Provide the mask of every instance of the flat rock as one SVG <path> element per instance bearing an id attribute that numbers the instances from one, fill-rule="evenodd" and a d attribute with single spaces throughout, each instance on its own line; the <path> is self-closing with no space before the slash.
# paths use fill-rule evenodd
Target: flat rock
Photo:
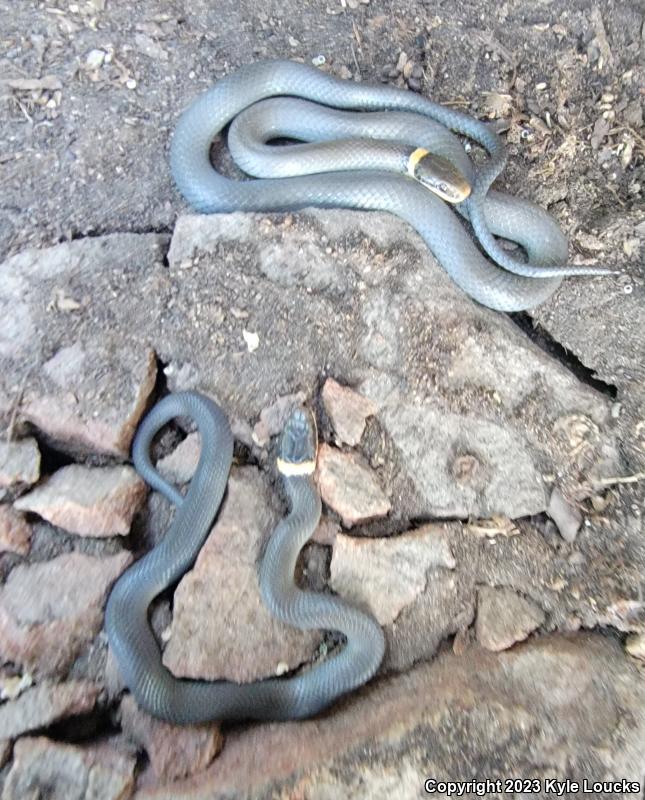
<path id="1" fill-rule="evenodd" d="M 547 513 L 556 524 L 560 533 L 565 541 L 570 542 L 575 541 L 576 536 L 582 523 L 582 515 L 576 506 L 566 499 L 557 487 L 553 491 L 547 509 Z"/>
<path id="2" fill-rule="evenodd" d="M 269 406 L 261 410 L 259 419 L 253 429 L 252 435 L 254 443 L 261 447 L 265 447 L 269 442 L 272 436 L 279 434 L 282 430 L 287 419 L 293 408 L 300 405 L 304 402 L 306 395 L 302 392 L 282 396 Z"/>
<path id="3" fill-rule="evenodd" d="M 164 664 L 177 676 L 211 680 L 222 679 L 244 682 L 275 675 L 277 670 L 285 664 L 292 668 L 310 660 L 321 640 L 321 634 L 300 631 L 275 620 L 264 606 L 258 587 L 257 563 L 266 540 L 285 511 L 277 509 L 272 493 L 256 468 L 246 467 L 232 471 L 225 500 L 216 524 L 200 552 L 193 569 L 184 576 L 175 591 L 170 636 L 164 652 Z"/>
<path id="4" fill-rule="evenodd" d="M 367 418 L 376 414 L 378 409 L 374 403 L 348 387 L 340 384 L 332 378 L 328 378 L 325 382 L 321 395 L 324 407 L 332 425 L 339 442 L 354 446 L 359 444 L 364 430 Z"/>
<path id="5" fill-rule="evenodd" d="M 350 527 L 358 523 L 387 515 L 391 507 L 390 502 L 383 490 L 374 472 L 358 454 L 341 451 L 324 443 L 319 449 L 317 466 L 319 487 L 322 498 L 326 504 L 340 515 L 345 526 Z"/>
<path id="6" fill-rule="evenodd" d="M 0 505 L 0 552 L 11 552 L 20 555 L 25 555 L 29 552 L 31 536 L 31 528 L 22 515 L 15 511 L 11 506 L 5 505 Z"/>
<path id="7" fill-rule="evenodd" d="M 339 533 L 335 538 L 331 566 L 331 587 L 344 598 L 352 601 L 372 613 L 381 625 L 390 625 L 395 621 L 402 609 L 411 604 L 426 588 L 429 570 L 438 568 L 453 569 L 456 564 L 441 525 L 427 525 L 416 530 L 397 536 L 376 539 L 358 538 Z"/>
<path id="8" fill-rule="evenodd" d="M 65 554 L 48 561 L 14 567 L 0 591 L 0 655 L 4 660 L 13 662 L 42 675 L 62 675 L 79 654 L 94 638 L 102 626 L 104 605 L 109 589 L 114 581 L 132 560 L 131 553 L 122 552 L 113 556 L 102 558 L 76 553 Z"/>
<path id="9" fill-rule="evenodd" d="M 141 367 L 150 347 L 164 364 L 170 390 L 196 388 L 218 399 L 231 420 L 249 423 L 283 396 L 303 392 L 309 402 L 328 368 L 376 406 L 374 431 L 362 439 L 363 452 L 387 486 L 394 518 L 526 516 L 545 511 L 554 482 L 572 496 L 594 477 L 621 474 L 608 400 L 531 342 L 506 316 L 480 307 L 460 292 L 434 260 L 419 237 L 392 215 L 341 211 L 305 212 L 283 219 L 251 214 L 188 215 L 178 218 L 165 269 L 159 252 L 163 236 L 107 236 L 15 256 L 2 266 L 7 278 L 0 290 L 0 339 L 11 362 L 0 380 L 0 406 L 9 414 L 21 385 L 26 382 L 17 422 L 29 417 L 46 431 L 60 419 L 61 392 L 68 398 L 78 421 L 129 420 L 131 433 L 144 393 Z M 76 368 L 65 388 L 51 389 L 45 365 L 57 354 L 50 344 L 72 349 L 69 364 L 81 348 L 95 394 L 75 385 Z M 76 312 L 44 311 L 60 287 L 83 304 Z M 120 437 L 85 436 L 94 451 Z M 249 352 L 243 331 L 257 333 L 259 349 Z M 42 402 L 42 413 L 35 418 L 34 400 L 58 396 L 58 405 Z M 128 436 L 122 436 L 116 449 L 123 454 Z M 146 297 L 146 314 L 141 314 L 140 297 Z"/>
<path id="10" fill-rule="evenodd" d="M 14 505 L 18 509 L 35 513 L 57 526 L 82 536 L 103 537 L 128 534 L 133 517 L 141 506 L 147 493 L 147 486 L 132 467 L 126 465 L 107 467 L 89 467 L 73 463 L 60 469 L 39 486 L 16 501 Z"/>
<path id="11" fill-rule="evenodd" d="M 82 681 L 74 681 L 66 683 L 58 684 L 46 682 L 25 691 L 18 698 L 6 702 L 0 706 L 0 738 L 13 739 L 27 732 L 45 727 L 64 718 L 87 713 L 93 709 L 98 695 L 98 687 L 93 683 Z"/>
<path id="12" fill-rule="evenodd" d="M 42 250 L 26 250 L 8 259 L 1 267 L 4 279 L 0 288 L 0 357 L 4 358 L 0 384 L 0 415 L 9 419 L 17 396 L 21 396 L 16 422 L 29 421 L 38 427 L 57 447 L 72 453 L 103 453 L 127 457 L 134 431 L 156 382 L 156 356 L 132 321 L 139 319 L 142 311 L 133 309 L 142 296 L 152 295 L 163 270 L 164 236 L 119 234 L 111 236 L 85 239 Z M 118 299 L 121 294 L 133 293 L 128 306 L 130 318 L 120 316 L 128 310 Z"/>
<path id="13" fill-rule="evenodd" d="M 642 355 L 645 350 L 645 283 L 642 269 L 643 237 L 644 233 L 641 222 L 640 230 L 641 250 L 640 263 L 624 264 L 626 273 L 610 280 L 564 281 L 558 291 L 545 303 L 530 312 L 535 323 L 568 351 L 573 352 L 594 378 L 616 388 L 621 408 L 621 423 L 623 427 L 624 451 L 631 471 L 641 470 L 645 465 L 645 429 L 642 411 L 645 400 L 645 366 Z M 619 223 L 623 228 L 630 223 L 625 218 Z M 625 255 L 617 249 L 619 263 Z M 615 227 L 617 220 L 611 219 L 611 227 Z M 606 241 L 613 242 L 610 234 Z"/>
<path id="14" fill-rule="evenodd" d="M 14 760 L 5 782 L 2 800 L 24 800 L 28 798 L 47 798 L 51 800 L 127 800 L 134 790 L 136 759 L 115 749 L 109 745 L 83 746 L 55 742 L 43 737 L 25 737 L 16 742 L 14 749 Z"/>
<path id="15" fill-rule="evenodd" d="M 155 780 L 159 783 L 167 783 L 192 775 L 206 768 L 220 751 L 224 743 L 224 739 L 217 724 L 189 725 L 183 726 L 173 725 L 156 719 L 139 709 L 133 697 L 127 694 L 121 702 L 119 710 L 119 719 L 124 735 L 132 742 L 146 751 Z"/>
<path id="16" fill-rule="evenodd" d="M 201 449 L 201 442 L 199 433 L 193 431 L 184 438 L 172 452 L 158 461 L 156 466 L 162 477 L 171 482 L 181 485 L 190 481 L 198 465 Z"/>
<path id="17" fill-rule="evenodd" d="M 583 634 L 572 639 L 562 636 L 544 637 L 497 655 L 471 646 L 460 656 L 444 651 L 433 663 L 418 665 L 407 674 L 377 680 L 319 718 L 291 723 L 263 724 L 231 732 L 221 754 L 206 771 L 188 781 L 138 792 L 136 800 L 213 800 L 241 796 L 251 799 L 270 796 L 395 798 L 418 799 L 426 777 L 464 781 L 464 743 L 471 743 L 467 758 L 473 775 L 504 779 L 511 775 L 581 778 L 593 775 L 640 775 L 645 737 L 645 678 L 625 656 L 619 644 L 607 637 Z"/>
<path id="18" fill-rule="evenodd" d="M 491 651 L 501 651 L 524 639 L 545 621 L 544 611 L 534 603 L 505 587 L 484 587 L 479 588 L 476 627 L 477 639 L 482 646 Z"/>
<path id="19" fill-rule="evenodd" d="M 11 441 L 0 441 L 0 488 L 9 488 L 29 486 L 37 482 L 40 476 L 40 451 L 36 440 L 32 437 Z"/>
<path id="20" fill-rule="evenodd" d="M 630 655 L 643 661 L 645 661 L 645 634 L 633 634 L 627 637 L 625 644 L 625 649 Z"/>

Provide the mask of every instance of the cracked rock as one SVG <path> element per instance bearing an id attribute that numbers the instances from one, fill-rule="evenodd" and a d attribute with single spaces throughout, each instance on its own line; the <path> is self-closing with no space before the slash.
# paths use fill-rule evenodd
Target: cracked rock
<path id="1" fill-rule="evenodd" d="M 168 783 L 201 771 L 209 765 L 222 748 L 224 739 L 217 724 L 211 723 L 199 725 L 173 725 L 156 719 L 139 709 L 133 697 L 128 694 L 122 700 L 119 711 L 119 719 L 124 735 L 135 744 L 145 749 L 157 782 Z"/>
<path id="2" fill-rule="evenodd" d="M 285 510 L 278 511 L 264 478 L 255 467 L 233 469 L 228 484 L 228 491 L 215 525 L 200 552 L 193 569 L 184 576 L 175 591 L 170 636 L 164 654 L 164 664 L 177 676 L 210 680 L 225 679 L 244 682 L 275 675 L 279 665 L 287 664 L 290 669 L 310 660 L 321 640 L 321 633 L 300 631 L 278 621 L 268 611 L 261 598 L 258 583 L 257 563 L 265 542 Z"/>
<path id="3" fill-rule="evenodd" d="M 13 739 L 27 732 L 42 728 L 62 719 L 91 711 L 94 707 L 99 690 L 95 684 L 84 681 L 73 681 L 61 684 L 44 683 L 27 690 L 14 700 L 10 700 L 0 706 L 0 738 Z"/>
<path id="4" fill-rule="evenodd" d="M 4 360 L 0 383 L 0 415 L 10 419 L 17 396 L 21 397 L 15 422 L 30 421 L 58 447 L 73 454 L 101 453 L 127 457 L 133 434 L 156 381 L 156 357 L 141 329 L 131 323 L 142 315 L 137 307 L 142 290 L 145 296 L 153 296 L 163 272 L 162 260 L 166 237 L 155 235 L 120 234 L 85 239 L 42 250 L 28 249 L 2 263 L 3 280 L 0 289 L 0 356 Z M 72 300 L 63 306 L 52 298 L 66 296 Z M 119 293 L 129 295 L 128 303 L 119 302 Z"/>
<path id="5" fill-rule="evenodd" d="M 555 523 L 564 540 L 571 543 L 575 540 L 582 521 L 582 516 L 579 510 L 565 498 L 557 487 L 553 489 L 547 510 L 548 514 Z"/>
<path id="6" fill-rule="evenodd" d="M 194 432 L 187 435 L 172 452 L 158 461 L 156 466 L 162 477 L 171 482 L 180 485 L 184 484 L 190 481 L 198 465 L 201 449 L 200 433 Z"/>
<path id="7" fill-rule="evenodd" d="M 39 486 L 15 502 L 16 509 L 35 513 L 55 525 L 78 535 L 92 537 L 105 537 L 128 534 L 134 516 L 141 506 L 147 494 L 147 486 L 131 466 L 94 467 L 72 464 L 59 470 Z"/>
<path id="8" fill-rule="evenodd" d="M 480 587 L 478 595 L 478 603 L 476 625 L 477 639 L 482 646 L 491 651 L 499 651 L 507 649 L 517 642 L 522 641 L 545 621 L 545 614 L 540 607 L 511 590 L 504 587 Z"/>
<path id="9" fill-rule="evenodd" d="M 0 590 L 0 655 L 4 660 L 13 662 L 42 675 L 62 675 L 79 654 L 95 637 L 102 625 L 104 604 L 110 587 L 132 559 L 130 553 L 122 552 L 113 556 L 98 558 L 78 553 L 64 554 L 49 561 L 15 566 Z"/>
<path id="10" fill-rule="evenodd" d="M 280 396 L 273 404 L 261 410 L 259 420 L 254 427 L 252 436 L 255 444 L 261 447 L 265 447 L 269 442 L 272 436 L 279 434 L 282 430 L 287 419 L 293 408 L 300 405 L 305 401 L 306 395 L 302 392 Z"/>
<path id="11" fill-rule="evenodd" d="M 7 489 L 13 489 L 17 487 L 29 486 L 37 482 L 40 476 L 40 451 L 36 440 L 32 437 L 13 441 L 0 441 L 0 488 Z"/>
<path id="12" fill-rule="evenodd" d="M 14 749 L 14 760 L 5 782 L 2 800 L 21 800 L 45 797 L 49 800 L 127 800 L 134 789 L 136 760 L 133 756 L 118 751 L 107 744 L 84 746 L 55 742 L 43 737 L 25 737 L 16 742 Z"/>
<path id="13" fill-rule="evenodd" d="M 630 655 L 643 661 L 645 661 L 645 634 L 641 633 L 642 634 L 633 634 L 627 637 L 625 644 L 625 649 Z"/>
<path id="14" fill-rule="evenodd" d="M 20 555 L 25 555 L 29 552 L 31 537 L 31 528 L 22 515 L 18 513 L 10 506 L 4 505 L 0 505 L 0 553 L 5 552 L 11 552 Z"/>
<path id="15" fill-rule="evenodd" d="M 347 453 L 323 443 L 318 451 L 318 482 L 322 498 L 327 505 L 339 514 L 345 526 L 350 527 L 358 523 L 387 515 L 391 507 L 390 502 L 380 486 L 375 474 L 368 465 L 356 453 Z"/>
<path id="16" fill-rule="evenodd" d="M 367 418 L 376 414 L 378 409 L 374 403 L 348 387 L 343 386 L 332 378 L 328 378 L 323 386 L 322 395 L 323 404 L 339 442 L 354 446 L 359 444 L 364 430 Z"/>
<path id="17" fill-rule="evenodd" d="M 400 221 L 388 214 L 322 210 L 291 215 L 288 228 L 260 214 L 184 215 L 177 220 L 166 268 L 162 265 L 162 236 L 103 236 L 17 255 L 5 263 L 0 291 L 0 349 L 10 363 L 0 378 L 0 409 L 8 417 L 24 382 L 25 392 L 16 423 L 24 422 L 35 397 L 55 396 L 57 405 L 45 404 L 38 420 L 49 427 L 60 421 L 62 397 L 83 425 L 111 419 L 109 437 L 86 436 L 95 452 L 128 420 L 130 435 L 144 402 L 141 366 L 151 350 L 167 365 L 169 386 L 196 388 L 218 399 L 231 421 L 253 421 L 278 398 L 302 392 L 311 403 L 321 376 L 333 371 L 377 407 L 375 433 L 363 436 L 363 452 L 388 490 L 395 518 L 527 516 L 546 510 L 554 474 L 566 495 L 575 496 L 594 479 L 621 473 L 608 399 L 576 379 L 565 367 L 537 347 L 505 316 L 479 306 L 462 293 L 435 262 L 420 238 Z M 50 343 L 73 350 L 65 363 L 77 363 L 84 351 L 89 383 L 78 386 L 74 374 L 54 391 L 44 365 L 57 356 Z M 60 288 L 82 305 L 76 312 L 44 311 Z M 567 420 L 576 415 L 588 420 L 582 443 L 562 434 Z M 258 369 L 258 353 L 247 352 L 242 330 L 257 332 L 266 369 Z M 123 435 L 117 448 L 122 455 L 131 436 Z M 146 313 L 141 315 L 140 298 L 146 297 Z M 26 363 L 38 368 L 26 375 Z"/>
<path id="18" fill-rule="evenodd" d="M 257 725 L 231 733 L 220 756 L 205 771 L 186 781 L 140 793 L 147 800 L 193 800 L 199 796 L 213 800 L 242 796 L 252 800 L 270 796 L 341 797 L 365 796 L 365 786 L 369 797 L 419 798 L 421 776 L 440 775 L 443 780 L 464 780 L 464 742 L 477 742 L 468 757 L 473 774 L 502 779 L 508 777 L 508 765 L 521 765 L 528 775 L 551 776 L 566 767 L 567 777 L 580 780 L 586 775 L 640 775 L 645 738 L 645 681 L 614 640 L 599 635 L 545 636 L 506 652 L 493 653 L 471 646 L 460 656 L 444 651 L 433 662 L 417 665 L 404 675 L 391 675 L 374 682 L 337 704 L 330 712 L 310 720 Z M 622 736 L 616 737 L 616 725 L 627 726 Z"/>
<path id="19" fill-rule="evenodd" d="M 388 625 L 394 622 L 403 608 L 411 604 L 426 588 L 428 577 L 428 570 L 441 567 L 452 570 L 456 564 L 441 525 L 426 525 L 421 528 L 393 537 L 374 539 L 358 538 L 339 533 L 335 538 L 331 567 L 331 587 L 344 598 L 356 603 L 373 614 L 381 625 Z"/>

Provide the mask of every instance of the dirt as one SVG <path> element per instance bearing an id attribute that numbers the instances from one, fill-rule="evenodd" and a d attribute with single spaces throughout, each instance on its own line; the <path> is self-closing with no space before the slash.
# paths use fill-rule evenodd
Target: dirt
<path id="1" fill-rule="evenodd" d="M 484 119 L 502 122 L 510 160 L 498 186 L 541 203 L 556 217 L 570 239 L 572 262 L 613 264 L 621 269 L 610 298 L 602 281 L 567 281 L 555 296 L 534 313 L 514 316 L 513 321 L 556 361 L 611 402 L 620 459 L 616 475 L 579 504 L 586 518 L 578 543 L 587 563 L 579 583 L 580 602 L 572 605 L 583 627 L 596 627 L 621 642 L 637 617 L 645 626 L 642 511 L 645 504 L 645 338 L 645 206 L 645 134 L 643 126 L 645 71 L 645 5 L 639 1 L 517 0 L 492 4 L 484 0 L 449 0 L 430 2 L 371 0 L 324 0 L 309 4 L 288 0 L 260 4 L 242 0 L 145 0 L 134 6 L 121 0 L 50 0 L 35 2 L 0 0 L 0 260 L 28 248 L 114 233 L 172 233 L 177 216 L 187 208 L 171 183 L 167 163 L 168 144 L 178 115 L 197 94 L 242 64 L 268 58 L 325 59 L 321 68 L 343 79 L 386 83 L 410 89 Z M 569 550 L 544 515 L 529 521 L 553 550 L 568 558 Z M 600 585 L 625 598 L 625 607 L 598 609 L 593 595 Z M 50 555 L 52 534 L 45 525 L 37 528 L 32 556 L 38 561 Z M 451 357 L 450 330 L 433 330 L 428 348 Z M 408 255 L 398 251 L 384 257 L 383 269 Z M 359 251 L 363 244 L 347 236 L 347 251 Z M 57 539 L 57 549 L 72 549 L 72 538 Z M 463 402 L 487 402 L 487 398 L 462 398 Z M 486 565 L 480 566 L 483 581 L 489 578 Z M 231 298 L 237 287 L 231 276 Z"/>

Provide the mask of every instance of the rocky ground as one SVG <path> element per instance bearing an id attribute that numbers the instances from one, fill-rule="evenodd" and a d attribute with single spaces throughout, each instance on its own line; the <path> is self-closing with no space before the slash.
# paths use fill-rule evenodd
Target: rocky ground
<path id="1" fill-rule="evenodd" d="M 645 781 L 645 632 L 643 507 L 645 462 L 642 88 L 645 53 L 642 11 L 629 2 L 437 3 L 331 0 L 326 4 L 202 2 L 52 2 L 7 4 L 1 19 L 0 238 L 0 407 L 5 429 L 0 451 L 0 752 L 2 798 L 150 798 L 423 796 L 424 779 L 564 777 Z M 312 61 L 344 78 L 404 85 L 481 117 L 505 120 L 511 160 L 501 183 L 548 206 L 571 238 L 573 261 L 620 263 L 619 277 L 566 281 L 553 298 L 530 314 L 504 316 L 479 307 L 457 291 L 412 230 L 388 215 L 338 211 L 199 217 L 187 213 L 169 181 L 165 153 L 176 115 L 197 92 L 243 62 L 277 56 Z M 331 635 L 297 633 L 269 617 L 256 590 L 256 560 L 284 507 L 273 464 L 276 433 L 293 402 L 306 402 L 316 411 L 320 440 L 317 478 L 324 503 L 323 520 L 298 567 L 300 585 L 338 593 L 371 610 L 386 632 L 387 656 L 375 681 L 315 720 L 286 724 L 173 727 L 142 714 L 123 688 L 102 632 L 104 602 L 115 577 L 164 534 L 173 511 L 143 484 L 127 461 L 136 424 L 156 397 L 181 388 L 199 388 L 223 404 L 236 434 L 236 457 L 223 510 L 193 569 L 152 610 L 166 665 L 180 676 L 247 681 L 300 668 L 338 645 Z M 164 475 L 181 485 L 189 479 L 200 447 L 196 434 L 177 423 L 161 437 L 156 455 Z"/>

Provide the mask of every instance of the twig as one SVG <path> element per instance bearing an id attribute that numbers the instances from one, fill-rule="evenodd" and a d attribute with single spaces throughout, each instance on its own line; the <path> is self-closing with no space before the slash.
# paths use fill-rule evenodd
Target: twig
<path id="1" fill-rule="evenodd" d="M 628 484 L 635 483 L 645 478 L 645 472 L 641 472 L 628 476 L 621 476 L 597 479 L 593 481 L 594 484 L 604 486 L 609 486 L 617 484 Z"/>

